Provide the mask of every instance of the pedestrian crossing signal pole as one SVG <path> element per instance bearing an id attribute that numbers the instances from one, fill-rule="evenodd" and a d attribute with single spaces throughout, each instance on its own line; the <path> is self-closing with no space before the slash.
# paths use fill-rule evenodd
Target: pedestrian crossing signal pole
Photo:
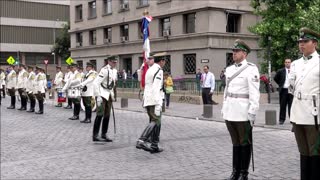
<path id="1" fill-rule="evenodd" d="M 268 90 L 268 102 L 270 105 L 271 101 L 271 93 L 270 95 L 271 91 L 270 87 L 271 79 L 271 40 L 272 40 L 271 36 L 268 36 L 268 76 L 269 82 L 267 90 Z"/>

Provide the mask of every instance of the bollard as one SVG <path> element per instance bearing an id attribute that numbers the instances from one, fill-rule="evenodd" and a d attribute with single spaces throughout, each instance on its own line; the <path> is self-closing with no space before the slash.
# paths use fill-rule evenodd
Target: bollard
<path id="1" fill-rule="evenodd" d="M 276 111 L 274 110 L 266 110 L 265 113 L 265 124 L 268 125 L 274 125 L 278 124 L 276 122 L 277 120 L 276 115 Z"/>
<path id="2" fill-rule="evenodd" d="M 128 98 L 121 98 L 121 108 L 125 108 L 128 107 Z"/>
<path id="3" fill-rule="evenodd" d="M 208 118 L 212 118 L 213 114 L 213 108 L 212 104 L 204 104 L 203 107 L 203 117 Z"/>

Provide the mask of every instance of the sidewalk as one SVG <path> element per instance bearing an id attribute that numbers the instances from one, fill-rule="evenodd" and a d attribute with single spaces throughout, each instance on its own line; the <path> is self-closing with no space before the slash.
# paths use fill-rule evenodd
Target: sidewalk
<path id="1" fill-rule="evenodd" d="M 167 116 L 171 116 L 180 117 L 197 120 L 205 120 L 210 121 L 225 122 L 222 118 L 221 113 L 222 104 L 214 105 L 213 106 L 213 117 L 211 118 L 206 118 L 202 117 L 203 109 L 203 105 L 199 105 L 182 103 L 177 103 L 174 102 L 170 103 L 170 108 L 165 110 L 164 115 Z M 283 126 L 278 124 L 279 108 L 279 104 L 260 104 L 260 107 L 256 117 L 255 126 L 263 127 L 267 128 L 271 128 L 287 130 L 291 130 L 292 125 L 290 123 L 288 117 Z M 121 98 L 118 98 L 117 102 L 114 102 L 114 108 L 117 109 L 132 111 L 139 112 L 146 112 L 144 108 L 142 107 L 142 103 L 140 100 L 136 99 L 128 99 L 128 107 L 126 108 L 121 108 Z M 265 111 L 267 110 L 275 110 L 277 113 L 277 125 L 272 126 L 268 125 L 265 125 Z"/>

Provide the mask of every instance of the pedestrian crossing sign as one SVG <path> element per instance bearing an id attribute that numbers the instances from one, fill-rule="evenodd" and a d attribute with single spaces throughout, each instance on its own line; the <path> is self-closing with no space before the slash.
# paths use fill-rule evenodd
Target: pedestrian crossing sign
<path id="1" fill-rule="evenodd" d="M 74 61 L 70 56 L 66 61 L 67 64 L 69 65 L 73 63 Z"/>
<path id="2" fill-rule="evenodd" d="M 15 63 L 15 59 L 11 56 L 7 59 L 8 64 L 13 65 Z"/>

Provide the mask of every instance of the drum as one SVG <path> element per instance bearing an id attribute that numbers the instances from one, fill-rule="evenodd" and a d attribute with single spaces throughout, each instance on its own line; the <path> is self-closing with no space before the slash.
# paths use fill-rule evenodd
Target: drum
<path id="1" fill-rule="evenodd" d="M 57 99 L 58 103 L 62 103 L 66 102 L 66 98 L 63 93 L 62 90 L 62 88 L 57 88 L 58 98 Z"/>
<path id="2" fill-rule="evenodd" d="M 81 96 L 81 89 L 79 88 L 70 88 L 68 91 L 68 97 L 71 98 L 80 98 Z"/>

